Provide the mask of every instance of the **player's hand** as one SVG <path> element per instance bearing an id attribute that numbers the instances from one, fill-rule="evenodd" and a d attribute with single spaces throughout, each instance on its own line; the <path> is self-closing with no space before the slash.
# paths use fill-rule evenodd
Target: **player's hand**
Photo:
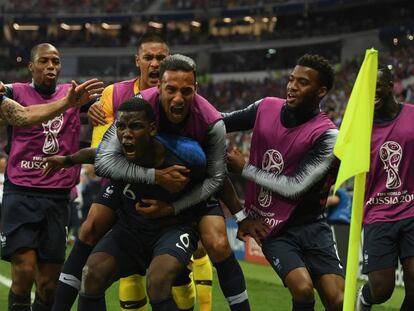
<path id="1" fill-rule="evenodd" d="M 72 85 L 66 97 L 68 102 L 69 107 L 78 107 L 88 103 L 89 102 L 98 99 L 101 95 L 104 88 L 103 82 L 96 79 L 91 79 L 79 85 L 74 81 L 72 79 Z"/>
<path id="2" fill-rule="evenodd" d="M 89 119 L 91 123 L 94 127 L 99 125 L 103 125 L 107 124 L 106 117 L 106 116 L 99 101 L 97 102 L 90 106 L 90 107 L 87 114 Z"/>
<path id="3" fill-rule="evenodd" d="M 66 156 L 62 156 L 54 155 L 56 156 L 52 156 L 44 158 L 42 162 L 44 169 L 43 167 L 42 175 L 49 175 L 54 173 L 62 169 L 67 168 L 71 166 L 65 160 Z"/>
<path id="4" fill-rule="evenodd" d="M 239 149 L 235 147 L 234 146 L 227 154 L 227 166 L 229 170 L 230 171 L 236 174 L 241 175 L 243 169 L 245 165 L 245 159 L 243 155 Z"/>
<path id="5" fill-rule="evenodd" d="M 261 240 L 265 239 L 268 235 L 270 232 L 270 227 L 261 219 L 253 219 L 249 217 L 248 217 L 242 221 L 238 224 L 237 238 L 243 241 L 245 241 L 246 236 L 251 236 L 256 242 L 260 247 L 261 245 Z"/>
<path id="6" fill-rule="evenodd" d="M 191 171 L 184 166 L 175 165 L 164 169 L 155 169 L 155 183 L 159 185 L 168 191 L 174 193 L 183 190 L 189 181 L 189 178 L 184 174 L 187 174 Z"/>
<path id="7" fill-rule="evenodd" d="M 159 218 L 174 215 L 174 208 L 169 204 L 163 201 L 146 199 L 142 199 L 142 203 L 137 203 L 135 207 L 137 212 L 144 217 L 153 219 L 154 218 Z"/>

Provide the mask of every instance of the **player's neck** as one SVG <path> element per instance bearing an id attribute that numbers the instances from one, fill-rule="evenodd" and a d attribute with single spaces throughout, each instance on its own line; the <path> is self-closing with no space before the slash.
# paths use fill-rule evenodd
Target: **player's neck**
<path id="1" fill-rule="evenodd" d="M 289 105 L 284 105 L 282 112 L 282 121 L 284 126 L 288 128 L 290 128 L 298 126 L 310 120 L 311 119 L 320 112 L 319 106 L 317 107 L 309 107 L 309 109 L 304 109 L 307 107 L 302 107 L 297 109 L 293 109 L 288 106 Z"/>
<path id="2" fill-rule="evenodd" d="M 384 119 L 391 120 L 395 118 L 398 114 L 400 112 L 401 106 L 395 99 L 392 95 L 384 104 L 380 109 L 374 111 L 374 118 L 377 119 Z"/>
<path id="3" fill-rule="evenodd" d="M 56 85 L 52 86 L 48 86 L 37 84 L 33 81 L 32 80 L 32 85 L 37 92 L 43 95 L 52 95 L 56 90 Z"/>

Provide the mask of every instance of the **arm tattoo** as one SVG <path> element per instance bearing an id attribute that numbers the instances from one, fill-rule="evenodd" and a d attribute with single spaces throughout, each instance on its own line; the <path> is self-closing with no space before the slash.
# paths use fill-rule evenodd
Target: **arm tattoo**
<path id="1" fill-rule="evenodd" d="M 13 126 L 26 126 L 28 123 L 28 116 L 23 106 L 22 106 L 13 100 L 9 99 L 10 98 L 5 98 L 1 104 L 0 109 L 0 118 L 5 121 L 9 124 Z"/>

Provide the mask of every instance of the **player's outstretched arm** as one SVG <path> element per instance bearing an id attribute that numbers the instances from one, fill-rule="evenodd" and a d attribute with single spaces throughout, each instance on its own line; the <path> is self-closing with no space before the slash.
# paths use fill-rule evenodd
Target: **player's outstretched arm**
<path id="1" fill-rule="evenodd" d="M 78 85 L 72 80 L 72 86 L 67 95 L 62 99 L 52 103 L 43 104 L 24 107 L 17 102 L 13 100 L 3 96 L 0 105 L 0 119 L 8 123 L 9 125 L 23 127 L 31 126 L 53 118 L 72 107 L 78 107 L 98 98 L 102 92 L 104 83 L 96 79 L 92 79 Z M 0 86 L 0 94 L 2 89 Z"/>
<path id="2" fill-rule="evenodd" d="M 93 164 L 95 158 L 96 152 L 96 148 L 84 148 L 71 155 L 63 156 L 56 155 L 44 158 L 43 163 L 44 164 L 43 175 L 47 175 L 52 174 L 61 169 L 66 168 L 72 167 L 73 165 L 80 164 L 87 164 L 85 163 Z"/>
<path id="3" fill-rule="evenodd" d="M 241 154 L 232 149 L 228 154 L 229 169 L 235 173 L 239 173 L 245 178 L 282 196 L 292 200 L 296 200 L 306 193 L 327 174 L 332 167 L 332 164 L 335 159 L 333 152 L 334 146 L 338 132 L 335 128 L 325 132 L 314 144 L 300 163 L 298 168 L 293 176 L 278 175 L 265 171 L 250 164 L 245 164 L 244 159 L 241 159 Z"/>
<path id="4" fill-rule="evenodd" d="M 225 123 L 227 133 L 238 131 L 243 131 L 253 129 L 256 118 L 257 110 L 262 100 L 259 100 L 254 103 L 243 109 L 234 111 L 229 113 L 222 113 L 224 123 Z"/>

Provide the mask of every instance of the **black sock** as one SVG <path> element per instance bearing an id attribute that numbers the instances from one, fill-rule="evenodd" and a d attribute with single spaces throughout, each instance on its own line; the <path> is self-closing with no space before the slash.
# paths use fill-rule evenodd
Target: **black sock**
<path id="1" fill-rule="evenodd" d="M 179 310 L 172 297 L 168 297 L 167 299 L 161 300 L 155 301 L 157 300 L 151 300 L 150 302 L 152 309 L 152 311 L 177 311 Z"/>
<path id="2" fill-rule="evenodd" d="M 365 283 L 362 289 L 362 292 L 363 304 L 368 306 L 373 304 L 374 303 L 372 298 L 370 289 L 369 284 L 370 283 Z"/>
<path id="3" fill-rule="evenodd" d="M 404 299 L 403 304 L 401 306 L 400 311 L 410 311 L 414 310 L 414 303 L 413 299 L 410 299 L 406 296 Z"/>
<path id="4" fill-rule="evenodd" d="M 31 301 L 30 294 L 24 295 L 22 296 L 14 294 L 10 288 L 9 292 L 8 301 L 8 311 L 31 311 Z"/>
<path id="5" fill-rule="evenodd" d="M 41 299 L 37 293 L 35 295 L 35 299 L 32 305 L 32 311 L 50 311 L 52 306 L 48 304 Z"/>
<path id="6" fill-rule="evenodd" d="M 70 311 L 71 308 L 77 297 L 80 286 L 82 270 L 93 248 L 93 247 L 77 239 L 69 256 L 65 262 L 62 272 L 59 277 L 58 285 L 55 294 L 54 304 L 51 311 Z"/>
<path id="7" fill-rule="evenodd" d="M 105 295 L 97 295 L 95 296 L 91 295 L 79 294 L 78 307 L 78 311 L 106 311 Z"/>
<path id="8" fill-rule="evenodd" d="M 230 256 L 221 262 L 217 263 L 213 263 L 216 269 L 221 289 L 229 304 L 231 311 L 241 311 L 250 310 L 245 281 L 243 273 L 239 264 L 235 258 L 233 252 Z"/>
<path id="9" fill-rule="evenodd" d="M 292 300 L 292 306 L 293 304 L 292 311 L 313 311 L 314 309 L 315 301 L 309 302 L 299 302 Z"/>

